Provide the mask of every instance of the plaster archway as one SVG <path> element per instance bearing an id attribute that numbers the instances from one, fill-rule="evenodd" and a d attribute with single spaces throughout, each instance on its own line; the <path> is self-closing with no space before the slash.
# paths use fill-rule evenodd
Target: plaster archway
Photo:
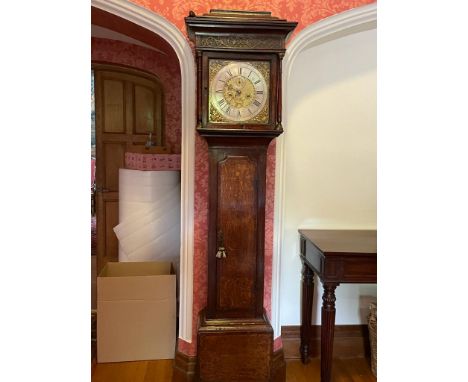
<path id="1" fill-rule="evenodd" d="M 355 33 L 376 28 L 377 22 L 377 3 L 360 7 L 331 16 L 309 26 L 301 31 L 288 46 L 283 62 L 283 101 L 288 98 L 288 85 L 292 69 L 296 60 L 300 53 L 314 46 Z M 281 258 L 283 251 L 282 245 L 284 234 L 284 228 L 282 224 L 284 219 L 285 191 L 285 158 L 287 154 L 284 150 L 288 127 L 288 117 L 287 102 L 283 102 L 283 125 L 285 133 L 278 137 L 276 142 L 275 197 L 274 233 L 272 279 L 272 315 L 271 319 L 275 339 L 281 335 L 280 310 L 280 280 Z M 275 348 L 280 346 L 275 343 Z"/>
<path id="2" fill-rule="evenodd" d="M 92 6 L 131 22 L 156 34 L 169 43 L 176 53 L 180 64 L 181 74 L 181 125 L 182 129 L 181 148 L 181 233 L 179 303 L 179 338 L 189 343 L 192 341 L 193 281 L 194 205 L 195 128 L 196 121 L 195 116 L 195 79 L 196 74 L 193 56 L 189 43 L 179 29 L 163 17 L 133 3 L 126 0 L 91 0 Z"/>

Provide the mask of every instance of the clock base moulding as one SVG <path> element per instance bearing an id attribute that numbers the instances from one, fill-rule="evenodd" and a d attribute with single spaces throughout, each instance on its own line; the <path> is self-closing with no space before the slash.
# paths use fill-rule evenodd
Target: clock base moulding
<path id="1" fill-rule="evenodd" d="M 198 331 L 198 359 L 204 361 L 198 363 L 196 369 L 200 382 L 228 382 L 232 381 L 253 382 L 262 382 L 279 381 L 278 375 L 278 364 L 281 364 L 281 359 L 274 359 L 273 348 L 273 330 L 266 316 L 259 319 L 207 319 L 204 310 L 200 317 L 200 323 Z"/>
<path id="2" fill-rule="evenodd" d="M 172 379 L 172 382 L 195 382 L 200 381 L 198 374 L 196 373 L 198 356 L 188 356 L 176 350 Z M 279 349 L 273 353 L 271 358 L 270 377 L 269 382 L 284 382 L 286 378 L 286 363 L 283 349 Z M 223 365 L 217 365 L 221 368 Z"/>

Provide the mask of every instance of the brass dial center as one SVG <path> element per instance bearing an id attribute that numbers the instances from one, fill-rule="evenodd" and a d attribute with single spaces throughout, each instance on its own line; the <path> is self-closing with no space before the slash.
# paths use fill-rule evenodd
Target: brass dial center
<path id="1" fill-rule="evenodd" d="M 255 88 L 252 82 L 248 79 L 242 76 L 234 76 L 227 81 L 224 87 L 223 92 L 224 97 L 229 104 L 237 109 L 249 107 L 255 99 Z"/>

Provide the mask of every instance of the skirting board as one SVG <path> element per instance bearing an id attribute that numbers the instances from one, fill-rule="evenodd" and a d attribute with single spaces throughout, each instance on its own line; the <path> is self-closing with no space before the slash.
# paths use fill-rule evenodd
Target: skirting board
<path id="1" fill-rule="evenodd" d="M 367 325 L 335 325 L 334 339 L 333 356 L 341 358 L 370 357 L 370 352 L 369 335 Z M 285 360 L 301 359 L 299 350 L 300 344 L 300 326 L 283 326 L 281 330 L 282 334 L 282 340 Z M 312 333 L 310 337 L 309 349 L 311 358 L 320 358 L 320 325 L 312 325 Z"/>
<path id="2" fill-rule="evenodd" d="M 172 382 L 195 382 L 195 370 L 197 358 L 196 356 L 189 356 L 182 353 L 176 350 L 174 365 L 173 370 L 173 375 Z"/>

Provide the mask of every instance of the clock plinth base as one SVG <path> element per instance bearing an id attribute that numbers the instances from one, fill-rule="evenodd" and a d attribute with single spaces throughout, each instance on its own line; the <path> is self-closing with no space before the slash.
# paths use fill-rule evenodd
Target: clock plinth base
<path id="1" fill-rule="evenodd" d="M 198 331 L 198 361 L 197 370 L 200 382 L 263 382 L 278 381 L 276 369 L 274 365 L 273 348 L 273 330 L 266 317 L 258 319 L 207 319 L 202 311 Z"/>

